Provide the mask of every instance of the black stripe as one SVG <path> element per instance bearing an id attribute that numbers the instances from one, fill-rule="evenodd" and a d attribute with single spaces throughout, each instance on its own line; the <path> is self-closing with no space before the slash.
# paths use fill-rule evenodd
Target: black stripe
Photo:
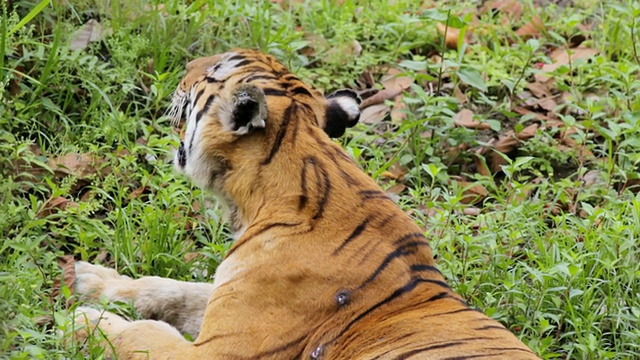
<path id="1" fill-rule="evenodd" d="M 292 227 L 299 226 L 303 222 L 291 223 L 275 222 L 277 223 L 271 223 L 266 225 L 262 228 L 253 233 L 246 237 L 244 236 L 234 244 L 232 248 L 229 250 L 225 256 L 225 258 L 229 256 L 237 250 L 238 248 L 247 243 L 252 239 L 275 227 Z"/>
<path id="2" fill-rule="evenodd" d="M 400 257 L 414 254 L 420 246 L 429 246 L 427 242 L 423 241 L 413 241 L 400 246 L 386 257 L 378 267 L 358 288 L 361 289 L 369 284 L 375 280 L 387 267 L 393 260 Z M 441 281 L 443 287 L 449 287 L 445 283 Z"/>
<path id="3" fill-rule="evenodd" d="M 212 76 L 206 76 L 205 79 L 209 84 L 221 82 L 221 80 L 219 80 Z"/>
<path id="4" fill-rule="evenodd" d="M 384 192 L 379 190 L 363 190 L 358 192 L 358 195 L 362 196 L 362 200 L 382 199 L 387 200 L 391 200 L 388 195 Z"/>
<path id="5" fill-rule="evenodd" d="M 412 350 L 408 352 L 402 354 L 396 359 L 406 359 L 410 357 L 419 353 L 451 347 L 461 345 L 467 344 L 474 341 L 499 340 L 498 338 L 490 337 L 472 337 L 468 338 L 457 339 L 453 341 L 445 342 L 441 342 L 421 348 Z M 468 359 L 480 356 L 489 356 L 489 354 L 481 354 L 477 355 L 471 355 L 450 357 L 447 359 Z M 491 356 L 497 355 L 496 353 Z"/>
<path id="6" fill-rule="evenodd" d="M 345 171 L 342 167 L 338 167 L 338 171 L 339 170 L 342 177 L 347 183 L 347 184 L 352 186 L 356 186 L 360 184 L 353 176 Z M 338 164 L 338 160 L 333 151 L 331 150 L 336 150 L 331 147 L 323 147 L 323 151 L 331 160 L 334 164 Z"/>
<path id="7" fill-rule="evenodd" d="M 394 359 L 402 360 L 406 359 L 417 354 L 434 350 L 452 347 L 465 344 L 465 342 L 456 341 L 452 341 L 447 343 L 432 345 L 416 349 L 403 353 L 396 357 Z"/>
<path id="8" fill-rule="evenodd" d="M 194 99 L 193 98 L 193 103 L 196 104 L 200 98 L 204 93 L 206 88 L 201 88 L 197 93 Z"/>
<path id="9" fill-rule="evenodd" d="M 426 240 L 425 236 L 421 233 L 417 232 L 418 233 L 409 233 L 404 235 L 397 239 L 392 243 L 395 245 L 399 245 L 408 240 L 414 238 L 421 238 Z"/>
<path id="10" fill-rule="evenodd" d="M 357 226 L 354 230 L 343 242 L 333 253 L 334 256 L 338 254 L 345 246 L 357 237 L 363 232 L 370 220 L 369 218 L 366 218 L 361 224 Z"/>
<path id="11" fill-rule="evenodd" d="M 300 85 L 288 90 L 294 95 L 301 95 L 312 96 L 312 94 L 303 86 Z"/>
<path id="12" fill-rule="evenodd" d="M 414 311 L 421 308 L 427 304 L 436 301 L 446 299 L 454 300 L 459 302 L 466 307 L 462 310 L 467 310 L 469 309 L 464 302 L 452 296 L 453 293 L 450 291 L 443 291 L 431 297 L 413 304 L 410 304 L 410 306 L 402 307 L 392 312 L 388 312 L 383 316 L 378 319 L 378 321 L 385 321 L 399 314 L 404 315 L 409 312 Z M 422 320 L 428 317 L 445 315 L 448 313 L 438 313 L 436 314 L 430 314 L 427 316 L 421 317 Z M 451 312 L 451 313 L 455 313 L 459 311 L 458 310 Z"/>
<path id="13" fill-rule="evenodd" d="M 478 313 L 484 315 L 483 313 L 476 309 L 468 307 L 463 308 L 445 312 L 433 314 L 428 314 L 424 316 L 421 317 L 421 319 L 425 319 L 429 317 L 440 316 L 444 316 L 456 314 L 464 312 L 473 312 Z"/>
<path id="14" fill-rule="evenodd" d="M 386 298 L 370 307 L 348 323 L 333 339 L 328 342 L 328 344 L 334 342 L 350 329 L 356 323 L 361 320 L 369 314 L 380 307 L 394 300 L 400 296 L 406 293 L 410 292 L 415 289 L 416 286 L 421 283 L 430 283 L 436 285 L 441 286 L 442 282 L 440 281 L 428 279 L 424 279 L 413 277 L 407 284 L 402 287 L 397 289 L 390 295 Z"/>
<path id="15" fill-rule="evenodd" d="M 256 74 L 248 76 L 240 81 L 247 83 L 252 82 L 258 80 L 277 80 L 277 78 L 271 75 L 265 74 Z"/>
<path id="16" fill-rule="evenodd" d="M 196 125 L 200 121 L 204 113 L 208 112 L 212 102 L 215 100 L 215 95 L 209 95 L 203 107 L 197 112 L 196 117 Z"/>
<path id="17" fill-rule="evenodd" d="M 444 359 L 453 360 L 465 360 L 469 359 L 488 358 L 494 358 L 498 355 L 503 355 L 503 353 L 493 353 L 489 354 L 482 354 L 476 355 L 460 356 L 448 357 Z"/>
<path id="18" fill-rule="evenodd" d="M 317 161 L 314 168 L 316 175 L 317 192 L 321 193 L 321 196 L 318 197 L 316 212 L 312 218 L 315 220 L 320 219 L 323 215 L 325 208 L 326 204 L 328 201 L 331 190 L 331 185 L 328 172 L 322 167 L 318 166 Z"/>
<path id="19" fill-rule="evenodd" d="M 302 210 L 306 206 L 308 199 L 307 191 L 308 193 L 307 184 L 307 165 L 315 162 L 315 157 L 310 157 L 303 160 L 303 164 L 301 172 L 301 194 L 299 198 L 298 211 Z"/>
<path id="20" fill-rule="evenodd" d="M 502 351 L 501 352 L 489 354 L 470 355 L 466 356 L 457 356 L 445 358 L 444 360 L 459 360 L 474 359 L 486 357 L 490 357 L 494 358 L 499 355 L 505 355 L 505 352 L 513 352 L 511 351 L 520 352 L 524 352 L 532 355 L 537 356 L 534 352 L 528 349 L 521 348 L 507 347 L 492 347 L 490 348 L 483 348 L 482 350 Z"/>
<path id="21" fill-rule="evenodd" d="M 264 89 L 263 89 L 265 96 L 288 96 L 288 95 L 284 90 L 271 88 L 266 88 Z"/>
<path id="22" fill-rule="evenodd" d="M 441 275 L 440 271 L 434 266 L 430 265 L 420 264 L 413 264 L 412 266 L 411 264 L 410 270 L 415 272 L 428 271 L 436 272 L 440 275 Z"/>
<path id="23" fill-rule="evenodd" d="M 215 99 L 215 95 L 209 95 L 203 107 L 197 112 L 195 122 L 195 126 L 190 140 L 189 149 L 189 155 L 190 153 L 191 155 L 195 136 L 196 138 L 196 132 L 198 125 L 199 122 L 204 114 L 208 111 L 211 104 Z"/>
<path id="24" fill-rule="evenodd" d="M 246 59 L 246 56 L 245 56 L 241 54 L 236 54 L 226 59 L 225 62 L 230 62 L 230 61 Z"/>
<path id="25" fill-rule="evenodd" d="M 390 215 L 381 220 L 377 226 L 378 228 L 382 228 L 386 227 L 387 224 L 396 217 L 397 217 L 397 213 L 394 213 Z"/>
<path id="26" fill-rule="evenodd" d="M 239 62 L 240 63 L 235 64 L 234 68 L 238 68 L 249 64 L 253 62 L 254 61 L 250 59 L 246 59 Z"/>
<path id="27" fill-rule="evenodd" d="M 503 326 L 499 325 L 485 325 L 487 326 L 478 327 L 473 329 L 479 331 L 489 330 L 493 329 L 494 330 L 503 330 L 510 331 Z"/>
<path id="28" fill-rule="evenodd" d="M 487 349 L 492 350 L 511 351 L 520 352 L 524 352 L 528 353 L 535 354 L 534 352 L 529 349 L 525 348 L 507 347 L 493 347 Z"/>
<path id="29" fill-rule="evenodd" d="M 295 112 L 296 107 L 296 103 L 292 101 L 288 108 L 284 112 L 283 120 L 277 133 L 276 138 L 268 156 L 262 161 L 261 165 L 269 165 L 273 158 L 276 154 L 280 148 L 287 131 L 289 123 L 291 119 Z"/>

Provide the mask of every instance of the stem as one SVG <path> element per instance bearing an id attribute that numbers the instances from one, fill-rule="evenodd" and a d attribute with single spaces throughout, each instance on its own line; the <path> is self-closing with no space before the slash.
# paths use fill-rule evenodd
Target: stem
<path id="1" fill-rule="evenodd" d="M 635 30 L 636 20 L 635 16 L 632 16 L 633 20 L 632 19 L 631 30 L 631 39 L 633 54 L 634 57 L 636 62 L 640 65 L 640 59 L 638 55 L 638 53 L 635 42 Z"/>

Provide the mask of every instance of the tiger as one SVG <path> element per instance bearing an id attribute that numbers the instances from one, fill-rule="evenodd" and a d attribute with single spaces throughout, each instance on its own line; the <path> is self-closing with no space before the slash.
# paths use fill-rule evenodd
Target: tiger
<path id="1" fill-rule="evenodd" d="M 195 283 L 150 276 L 131 279 L 112 269 L 82 261 L 77 262 L 75 291 L 88 299 L 105 298 L 111 301 L 130 301 L 144 320 L 130 321 L 121 316 L 85 305 L 78 307 L 74 318 L 78 329 L 75 336 L 81 339 L 101 332 L 105 350 L 121 359 L 513 359 L 540 359 L 537 355 L 502 324 L 474 308 L 450 288 L 436 264 L 426 234 L 352 158 L 334 139 L 359 122 L 361 100 L 354 90 L 339 90 L 325 97 L 297 77 L 273 56 L 254 49 L 238 49 L 190 61 L 172 99 L 170 116 L 177 121 L 184 118 L 183 135 L 173 159 L 174 167 L 198 186 L 211 191 L 224 205 L 226 218 L 235 240 L 214 273 L 213 283 Z"/>

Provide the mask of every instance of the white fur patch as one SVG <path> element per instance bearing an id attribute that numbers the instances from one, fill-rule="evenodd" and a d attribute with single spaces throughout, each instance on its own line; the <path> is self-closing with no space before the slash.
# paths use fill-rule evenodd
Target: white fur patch
<path id="1" fill-rule="evenodd" d="M 336 102 L 347 114 L 350 120 L 356 119 L 360 114 L 360 110 L 359 105 L 356 100 L 350 97 L 346 96 L 341 96 L 330 99 Z"/>
<path id="2" fill-rule="evenodd" d="M 207 76 L 213 78 L 218 81 L 223 81 L 227 78 L 233 73 L 237 66 L 241 62 L 245 59 L 239 59 L 228 61 L 228 59 L 236 55 L 233 51 L 225 54 L 223 58 L 215 65 L 211 67 L 207 70 Z"/>

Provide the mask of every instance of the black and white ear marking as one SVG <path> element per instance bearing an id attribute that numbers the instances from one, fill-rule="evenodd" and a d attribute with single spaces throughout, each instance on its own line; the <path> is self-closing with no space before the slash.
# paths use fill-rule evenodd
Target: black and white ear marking
<path id="1" fill-rule="evenodd" d="M 255 128 L 266 128 L 267 113 L 266 98 L 264 92 L 259 88 L 253 85 L 242 85 L 234 92 L 233 99 L 233 109 L 231 114 L 230 125 L 232 131 L 237 135 L 243 135 L 248 133 Z"/>
<path id="2" fill-rule="evenodd" d="M 355 91 L 347 89 L 342 89 L 331 94 L 326 97 L 328 101 L 326 112 L 326 119 L 324 129 L 327 134 L 331 137 L 338 137 L 343 135 L 347 127 L 352 127 L 356 125 L 360 116 L 360 110 L 359 106 L 362 101 Z"/>

